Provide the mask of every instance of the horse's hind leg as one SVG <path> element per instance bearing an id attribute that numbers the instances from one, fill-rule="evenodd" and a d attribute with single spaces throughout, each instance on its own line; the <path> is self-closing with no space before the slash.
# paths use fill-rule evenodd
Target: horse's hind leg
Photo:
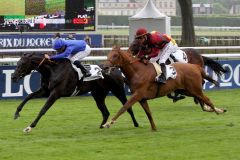
<path id="1" fill-rule="evenodd" d="M 213 111 L 217 114 L 226 112 L 226 110 L 222 109 L 221 109 L 214 107 L 213 103 L 211 102 L 209 98 L 202 93 L 201 95 L 196 96 L 198 99 L 202 108 L 204 111 L 213 112 Z M 206 107 L 204 104 L 208 105 L 210 108 Z"/>
<path id="2" fill-rule="evenodd" d="M 208 112 L 215 112 L 216 109 L 217 112 L 219 113 L 223 113 L 227 111 L 224 109 L 219 108 L 215 107 L 214 106 L 215 109 L 215 110 L 214 111 L 210 106 L 206 105 L 203 101 L 199 101 L 201 106 L 202 110 Z"/>
<path id="3" fill-rule="evenodd" d="M 35 92 L 32 93 L 28 95 L 27 96 L 21 103 L 17 108 L 17 109 L 14 115 L 14 119 L 18 119 L 16 118 L 20 117 L 20 114 L 19 114 L 24 106 L 30 99 L 37 98 L 44 96 L 46 93 L 47 92 L 43 89 L 41 88 Z"/>
<path id="4" fill-rule="evenodd" d="M 147 102 L 146 100 L 142 100 L 141 102 L 140 100 L 140 103 L 144 110 L 147 115 L 148 118 L 151 125 L 152 130 L 155 131 L 156 130 L 156 126 L 153 120 L 152 115 Z"/>
<path id="5" fill-rule="evenodd" d="M 103 127 L 102 125 L 106 123 L 110 114 L 106 106 L 105 101 L 106 95 L 109 93 L 103 90 L 99 92 L 95 91 L 93 91 L 91 92 L 94 99 L 99 110 L 101 111 L 103 119 L 100 125 L 100 128 L 104 128 Z M 100 93 L 102 94 L 99 94 Z"/>
<path id="6" fill-rule="evenodd" d="M 214 112 L 214 110 L 210 107 L 206 105 L 205 104 L 202 100 L 200 100 L 195 97 L 194 96 L 194 101 L 198 103 L 195 104 L 198 104 L 199 103 L 203 111 L 210 112 Z"/>
<path id="7" fill-rule="evenodd" d="M 47 100 L 44 106 L 43 106 L 35 120 L 32 122 L 30 126 L 24 129 L 24 132 L 30 132 L 32 128 L 34 128 L 37 124 L 38 122 L 41 118 L 54 103 L 59 97 L 59 94 L 58 96 L 56 89 L 54 92 L 53 90 L 50 94 L 50 95 Z"/>
<path id="8" fill-rule="evenodd" d="M 174 101 L 172 102 L 174 103 L 180 100 L 185 98 L 186 97 L 178 93 L 174 92 L 171 93 L 166 96 Z"/>
<path id="9" fill-rule="evenodd" d="M 192 98 L 194 99 L 194 103 L 197 104 L 199 103 L 199 101 L 196 97 Z"/>

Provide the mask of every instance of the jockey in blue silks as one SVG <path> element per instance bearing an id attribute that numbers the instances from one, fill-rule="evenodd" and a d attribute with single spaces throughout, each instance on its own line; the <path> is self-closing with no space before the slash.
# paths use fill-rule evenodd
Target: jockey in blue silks
<path id="1" fill-rule="evenodd" d="M 84 77 L 88 77 L 91 76 L 90 72 L 81 64 L 80 60 L 89 55 L 91 51 L 91 49 L 87 43 L 83 40 L 65 40 L 58 38 L 56 38 L 53 43 L 53 49 L 55 49 L 58 53 L 58 54 L 51 56 L 45 55 L 45 58 L 52 60 L 60 60 L 66 58 L 68 59 L 75 65 L 79 68 L 80 68 L 82 72 Z"/>

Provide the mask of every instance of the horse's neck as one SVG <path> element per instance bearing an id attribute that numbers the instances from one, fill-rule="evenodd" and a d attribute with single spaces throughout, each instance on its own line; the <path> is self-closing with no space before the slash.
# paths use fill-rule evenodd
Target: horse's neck
<path id="1" fill-rule="evenodd" d="M 41 64 L 40 65 L 41 61 L 40 60 L 36 66 L 36 70 L 42 74 L 44 76 L 50 76 L 51 74 L 55 72 L 57 65 L 55 64 L 56 65 L 51 64 L 48 62 L 44 62 Z"/>
<path id="2" fill-rule="evenodd" d="M 48 76 L 49 78 L 52 73 L 52 69 L 50 65 L 48 64 L 44 64 L 40 66 L 40 67 L 36 69 L 42 76 L 47 78 Z"/>
<path id="3" fill-rule="evenodd" d="M 140 62 L 135 61 L 135 62 L 127 64 L 121 66 L 121 69 L 124 74 L 129 80 L 137 78 L 136 75 L 139 76 L 141 76 L 142 68 L 143 68 Z"/>
<path id="4" fill-rule="evenodd" d="M 60 72 L 64 72 L 67 68 L 71 68 L 70 65 L 71 67 L 70 63 L 69 63 L 65 61 L 63 62 L 59 62 L 58 64 L 44 63 L 37 69 L 43 76 L 53 76 L 59 73 Z"/>

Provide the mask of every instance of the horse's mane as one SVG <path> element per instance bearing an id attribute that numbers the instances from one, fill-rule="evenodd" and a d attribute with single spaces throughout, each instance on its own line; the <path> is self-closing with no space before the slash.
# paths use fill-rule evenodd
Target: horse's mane
<path id="1" fill-rule="evenodd" d="M 45 53 L 36 53 L 32 52 L 34 53 L 24 53 L 22 57 L 25 57 L 34 59 L 41 60 L 43 59 L 45 54 L 47 54 L 51 56 L 51 55 L 55 55 L 54 54 L 53 52 Z M 45 61 L 44 63 L 51 65 L 58 65 L 62 63 L 66 63 L 68 62 L 69 64 L 69 60 L 67 59 L 63 59 L 56 62 L 57 61 Z"/>
<path id="2" fill-rule="evenodd" d="M 140 60 L 140 58 L 139 58 L 134 55 L 133 54 L 131 49 L 129 49 L 125 51 L 126 50 L 120 50 L 122 49 L 118 46 L 114 46 L 112 49 L 112 51 L 113 51 L 117 52 L 114 54 L 119 54 L 122 60 L 121 64 L 122 63 L 124 65 L 129 63 L 129 64 L 134 62 L 138 62 L 141 63 Z"/>

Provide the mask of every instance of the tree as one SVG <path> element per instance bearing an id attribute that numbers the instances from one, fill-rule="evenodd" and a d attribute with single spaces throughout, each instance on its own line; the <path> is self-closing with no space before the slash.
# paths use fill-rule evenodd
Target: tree
<path id="1" fill-rule="evenodd" d="M 192 2 L 192 0 L 178 0 L 181 9 L 182 21 L 182 28 L 181 45 L 184 46 L 195 46 L 196 41 L 195 36 L 194 26 L 193 19 Z"/>

